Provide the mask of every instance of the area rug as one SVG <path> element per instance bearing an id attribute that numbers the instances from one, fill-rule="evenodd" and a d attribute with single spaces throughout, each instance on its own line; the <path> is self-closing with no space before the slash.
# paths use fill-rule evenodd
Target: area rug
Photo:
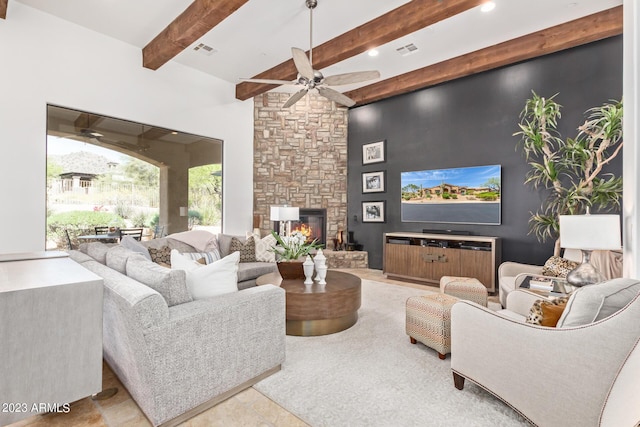
<path id="1" fill-rule="evenodd" d="M 446 426 L 528 426 L 527 422 L 505 404 L 467 380 L 463 392 L 454 388 L 449 355 L 445 361 L 439 359 L 435 351 L 419 343 L 412 346 L 405 332 L 405 302 L 408 297 L 425 294 L 429 291 L 366 280 L 362 280 L 362 305 L 356 325 L 339 333 L 316 337 L 286 337 L 286 359 L 281 371 L 256 384 L 256 389 L 314 427 L 365 426 L 369 427 Z"/>

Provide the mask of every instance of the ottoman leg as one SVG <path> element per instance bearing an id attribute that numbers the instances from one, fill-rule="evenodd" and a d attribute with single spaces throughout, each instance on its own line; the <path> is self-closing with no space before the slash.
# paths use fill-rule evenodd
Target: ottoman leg
<path id="1" fill-rule="evenodd" d="M 445 360 L 446 356 L 447 355 L 438 352 L 439 359 L 441 360 Z"/>
<path id="2" fill-rule="evenodd" d="M 410 343 L 412 344 L 416 344 L 417 342 L 418 341 L 414 338 L 410 336 L 409 339 L 410 337 Z"/>

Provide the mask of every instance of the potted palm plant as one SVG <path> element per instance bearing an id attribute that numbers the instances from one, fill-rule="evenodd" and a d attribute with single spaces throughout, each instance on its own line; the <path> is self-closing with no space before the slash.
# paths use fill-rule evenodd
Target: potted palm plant
<path id="1" fill-rule="evenodd" d="M 604 173 L 603 168 L 615 158 L 622 149 L 622 133 L 623 105 L 621 101 L 611 101 L 585 111 L 586 120 L 578 129 L 578 135 L 574 138 L 563 139 L 556 128 L 561 115 L 561 106 L 555 100 L 557 94 L 549 98 L 542 97 L 533 92 L 532 98 L 527 100 L 520 116 L 519 131 L 513 134 L 520 137 L 520 145 L 531 169 L 527 174 L 525 182 L 537 189 L 542 187 L 550 192 L 538 212 L 532 213 L 529 220 L 530 230 L 540 242 L 555 238 L 554 255 L 560 255 L 559 228 L 559 215 L 585 214 L 590 208 L 602 212 L 620 208 L 620 201 L 622 193 L 622 178 L 609 173 Z"/>

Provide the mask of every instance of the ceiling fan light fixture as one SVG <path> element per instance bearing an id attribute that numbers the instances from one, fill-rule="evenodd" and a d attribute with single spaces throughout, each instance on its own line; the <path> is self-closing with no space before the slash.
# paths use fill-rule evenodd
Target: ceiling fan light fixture
<path id="1" fill-rule="evenodd" d="M 278 80 L 251 78 L 253 79 L 242 79 L 250 82 L 282 85 L 283 84 L 298 86 L 303 88 L 292 95 L 284 104 L 282 108 L 288 108 L 300 100 L 311 90 L 316 89 L 320 95 L 330 100 L 348 107 L 355 105 L 355 101 L 343 94 L 330 88 L 329 86 L 338 86 L 358 83 L 379 78 L 381 74 L 377 71 L 362 71 L 329 76 L 325 78 L 321 71 L 314 69 L 312 64 L 313 58 L 313 43 L 312 39 L 313 29 L 313 10 L 317 5 L 317 0 L 305 0 L 305 3 L 310 13 L 310 22 L 309 41 L 310 47 L 308 57 L 306 52 L 300 48 L 292 47 L 292 58 L 298 73 L 297 79 L 293 82 Z"/>

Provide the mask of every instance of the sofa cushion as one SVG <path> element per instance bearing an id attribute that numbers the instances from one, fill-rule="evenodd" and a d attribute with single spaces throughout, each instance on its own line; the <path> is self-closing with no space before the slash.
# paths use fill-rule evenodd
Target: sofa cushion
<path id="1" fill-rule="evenodd" d="M 217 242 L 221 257 L 225 257 L 229 255 L 232 251 L 230 249 L 231 240 L 235 237 L 237 239 L 243 244 L 246 240 L 246 236 L 235 235 L 223 234 L 221 233 L 217 235 Z"/>
<path id="2" fill-rule="evenodd" d="M 542 270 L 542 275 L 546 276 L 566 278 L 567 274 L 578 266 L 580 263 L 573 261 L 557 256 L 551 256 L 545 263 Z"/>
<path id="3" fill-rule="evenodd" d="M 78 250 L 71 250 L 67 253 L 69 253 L 69 257 L 73 260 L 78 263 L 84 263 L 90 261 L 95 261 L 93 258 L 86 254 Z"/>
<path id="4" fill-rule="evenodd" d="M 609 316 L 618 311 L 628 304 L 640 291 L 640 281 L 634 279 L 622 278 L 618 278 L 591 285 L 585 286 L 573 292 L 568 301 L 565 309 L 556 326 L 559 327 L 568 327 L 584 325 L 594 322 Z"/>
<path id="5" fill-rule="evenodd" d="M 186 243 L 168 237 L 164 237 L 140 242 L 141 244 L 149 249 L 154 248 L 159 249 L 167 245 L 170 249 L 176 249 L 181 252 L 196 252 L 197 250 L 192 246 Z"/>
<path id="6" fill-rule="evenodd" d="M 262 275 L 270 273 L 277 271 L 277 263 L 251 262 L 249 263 L 240 263 L 238 269 L 238 282 L 241 282 L 254 279 Z"/>
<path id="7" fill-rule="evenodd" d="M 231 240 L 229 249 L 230 253 L 239 252 L 240 263 L 252 262 L 256 262 L 255 251 L 255 241 L 253 236 L 247 238 L 244 242 L 240 242 L 239 238 L 233 237 Z"/>
<path id="8" fill-rule="evenodd" d="M 228 256 L 207 265 L 203 265 L 181 254 L 176 250 L 172 250 L 171 255 L 171 261 L 172 269 L 181 270 L 186 273 L 187 284 L 192 297 L 197 300 L 223 294 L 237 291 L 237 275 L 240 256 L 239 252 L 235 252 Z"/>
<path id="9" fill-rule="evenodd" d="M 152 260 L 150 255 L 148 249 L 144 246 L 138 241 L 129 235 L 126 235 L 121 238 L 120 245 L 134 252 L 140 253 L 142 255 L 147 259 L 151 261 Z"/>
<path id="10" fill-rule="evenodd" d="M 126 267 L 127 261 L 129 257 L 134 256 L 145 259 L 140 253 L 132 251 L 120 245 L 117 245 L 109 248 L 106 254 L 106 263 L 107 267 L 111 268 L 117 271 L 122 274 L 126 274 Z"/>
<path id="11" fill-rule="evenodd" d="M 169 307 L 175 305 L 193 301 L 187 287 L 186 276 L 185 272 L 180 270 L 174 270 L 164 267 L 140 257 L 129 257 L 126 266 L 126 272 L 127 276 L 144 284 L 155 290 L 163 296 Z"/>
<path id="12" fill-rule="evenodd" d="M 110 247 L 100 242 L 92 242 L 87 244 L 86 249 L 86 253 L 94 259 L 102 264 L 106 264 L 106 254 Z"/>
<path id="13" fill-rule="evenodd" d="M 136 323 L 144 329 L 159 325 L 168 320 L 169 314 L 169 310 L 165 299 L 156 291 L 147 286 L 108 267 L 99 263 L 93 260 L 82 263 L 84 267 L 103 278 L 105 290 L 105 305 L 113 303 L 118 304 L 123 316 L 134 318 Z"/>

